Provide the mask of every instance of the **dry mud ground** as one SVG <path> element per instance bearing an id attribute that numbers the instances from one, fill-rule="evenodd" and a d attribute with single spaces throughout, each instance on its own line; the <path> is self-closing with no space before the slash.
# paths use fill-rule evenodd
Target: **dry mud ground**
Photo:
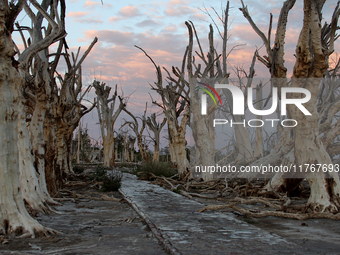
<path id="1" fill-rule="evenodd" d="M 55 208 L 62 214 L 39 215 L 35 218 L 44 225 L 62 232 L 64 234 L 49 238 L 39 238 L 35 239 L 27 238 L 22 239 L 6 236 L 0 236 L 0 254 L 151 254 L 160 255 L 166 253 L 143 220 L 124 200 L 118 201 L 107 201 L 99 200 L 98 190 L 77 189 L 77 194 L 90 194 L 96 192 L 86 198 L 66 198 L 62 205 Z M 237 218 L 264 230 L 282 237 L 289 241 L 297 244 L 302 247 L 307 247 L 318 254 L 340 254 L 340 221 L 335 221 L 323 219 L 301 221 L 271 217 L 252 219 L 239 216 Z M 119 192 L 111 192 L 105 194 L 118 198 L 123 198 Z M 203 206 L 212 202 L 199 199 Z M 231 254 L 226 250 L 226 254 Z"/>
<path id="2" fill-rule="evenodd" d="M 322 254 L 340 254 L 340 222 L 326 219 L 320 219 L 314 220 L 314 219 L 303 221 L 279 218 L 271 217 L 265 217 L 267 218 L 250 219 L 246 219 L 247 222 L 284 238 L 288 241 L 298 244 L 300 246 L 311 249 L 315 252 Z"/>
<path id="3" fill-rule="evenodd" d="M 27 238 L 21 239 L 10 237 L 5 238 L 9 240 L 7 244 L 0 244 L 0 254 L 152 254 L 156 255 L 161 254 L 166 254 L 143 221 L 138 215 L 126 202 L 102 201 L 86 199 L 73 199 L 75 200 L 65 201 L 62 206 L 57 206 L 56 209 L 63 214 L 41 215 L 37 217 L 38 221 L 44 225 L 62 232 L 64 234 L 49 238 Z M 117 198 L 122 197 L 118 192 L 109 193 Z"/>

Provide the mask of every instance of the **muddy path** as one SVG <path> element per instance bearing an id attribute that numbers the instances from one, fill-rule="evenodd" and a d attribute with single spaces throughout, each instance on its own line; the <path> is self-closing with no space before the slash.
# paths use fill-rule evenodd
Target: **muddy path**
<path id="1" fill-rule="evenodd" d="M 74 194 L 78 194 L 82 199 L 71 195 L 58 200 L 63 200 L 62 205 L 55 208 L 59 214 L 53 213 L 49 215 L 37 215 L 36 219 L 45 226 L 49 227 L 62 232 L 63 234 L 52 237 L 36 238 L 37 239 L 28 238 L 20 239 L 7 236 L 0 236 L 0 254 L 132 254 L 152 254 L 157 255 L 166 254 L 162 247 L 153 236 L 150 230 L 143 220 L 124 200 L 122 196 L 119 192 L 113 192 L 105 193 L 105 196 L 116 198 L 119 201 L 105 201 L 101 199 L 103 193 L 95 189 L 88 189 L 89 185 L 83 184 L 84 188 L 80 185 L 72 185 L 73 189 L 69 188 Z"/>

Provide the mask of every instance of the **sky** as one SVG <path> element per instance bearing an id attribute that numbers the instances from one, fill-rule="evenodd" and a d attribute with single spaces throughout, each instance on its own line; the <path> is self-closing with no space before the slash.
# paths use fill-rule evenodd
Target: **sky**
<path id="1" fill-rule="evenodd" d="M 148 102 L 148 114 L 161 111 L 151 104 L 150 93 L 157 100 L 157 95 L 150 90 L 150 85 L 156 80 L 155 68 L 140 50 L 133 46 L 136 45 L 143 48 L 153 59 L 157 65 L 168 67 L 180 66 L 185 49 L 188 43 L 187 29 L 184 22 L 190 20 L 195 24 L 198 34 L 202 41 L 203 47 L 207 52 L 207 37 L 212 17 L 221 30 L 221 24 L 211 7 L 220 15 L 225 8 L 227 1 L 213 0 L 208 1 L 184 0 L 156 1 L 148 0 L 140 1 L 76 0 L 66 1 L 67 8 L 66 29 L 68 34 L 66 38 L 69 47 L 75 52 L 80 45 L 83 52 L 94 38 L 98 36 L 98 42 L 85 61 L 82 68 L 84 85 L 90 84 L 95 78 L 114 88 L 117 83 L 119 92 L 129 97 L 127 109 L 138 116 L 142 115 L 145 107 L 145 102 Z M 249 71 L 250 63 L 255 50 L 261 47 L 260 54 L 265 54 L 262 42 L 243 16 L 240 10 L 241 1 L 230 1 L 228 40 L 228 49 L 239 46 L 229 54 L 228 70 L 232 75 L 236 67 L 242 67 Z M 273 29 L 272 38 L 274 38 L 277 21 L 283 0 L 244 0 L 253 19 L 260 29 L 267 35 L 269 20 L 269 14 L 273 13 Z M 302 1 L 298 1 L 289 14 L 285 48 L 285 63 L 288 69 L 288 74 L 291 75 L 295 58 L 293 54 L 302 24 Z M 97 110 L 93 111 L 83 118 L 82 122 L 87 124 L 90 136 L 95 139 L 100 138 L 100 129 L 98 123 Z M 329 21 L 336 2 L 328 0 L 325 5 L 323 15 L 325 21 Z M 258 61 L 255 67 L 257 77 L 268 77 L 268 70 Z M 214 27 L 216 48 L 221 49 L 223 43 L 219 40 L 218 29 Z M 130 119 L 126 114 L 122 114 L 114 126 L 118 129 L 125 119 Z M 92 100 L 95 95 L 92 89 L 87 99 Z M 339 42 L 336 42 L 336 53 L 340 50 Z M 332 54 L 331 62 L 336 59 L 336 55 Z M 207 11 L 211 14 L 211 19 L 206 13 Z M 22 22 L 29 18 L 23 17 Z M 164 117 L 159 115 L 160 120 Z"/>

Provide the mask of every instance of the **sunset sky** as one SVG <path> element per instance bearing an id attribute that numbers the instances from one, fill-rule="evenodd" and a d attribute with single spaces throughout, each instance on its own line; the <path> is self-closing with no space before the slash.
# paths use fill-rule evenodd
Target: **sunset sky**
<path id="1" fill-rule="evenodd" d="M 141 116 L 147 100 L 150 112 L 160 111 L 156 106 L 152 106 L 149 94 L 150 90 L 149 83 L 153 83 L 156 77 L 154 67 L 141 51 L 133 46 L 137 45 L 145 49 L 158 65 L 169 67 L 173 66 L 180 66 L 183 55 L 188 42 L 187 29 L 184 22 L 190 19 L 195 25 L 199 35 L 202 40 L 204 49 L 208 50 L 206 43 L 209 25 L 212 21 L 204 12 L 205 8 L 209 11 L 221 30 L 221 24 L 210 7 L 214 7 L 220 15 L 225 8 L 227 1 L 213 0 L 208 1 L 186 0 L 154 1 L 150 0 L 138 1 L 113 1 L 103 0 L 103 4 L 98 0 L 72 0 L 67 2 L 67 16 L 66 25 L 68 46 L 75 51 L 79 45 L 84 51 L 96 35 L 99 40 L 83 65 L 83 85 L 90 84 L 94 78 L 113 86 L 118 83 L 119 91 L 123 90 L 125 96 L 132 94 L 128 103 L 128 110 Z M 233 76 L 233 67 L 242 66 L 248 70 L 255 49 L 262 47 L 262 42 L 250 26 L 238 8 L 241 7 L 241 2 L 232 0 L 230 4 L 229 21 L 229 33 L 228 50 L 237 45 L 244 45 L 230 54 L 228 70 Z M 279 14 L 283 0 L 244 0 L 252 17 L 263 32 L 267 35 L 270 11 L 273 15 L 273 29 L 272 38 L 274 38 Z M 290 76 L 295 56 L 293 56 L 297 40 L 302 23 L 302 1 L 298 1 L 290 13 L 285 47 L 286 51 L 285 59 Z M 98 120 L 96 110 L 86 116 L 84 122 L 88 124 L 90 137 L 96 138 L 100 136 L 99 125 L 95 125 Z M 325 22 L 330 20 L 336 1 L 326 1 L 323 14 Z M 255 69 L 258 77 L 268 76 L 268 72 L 261 63 L 257 61 Z M 216 27 L 214 27 L 215 35 L 215 46 L 220 50 L 222 46 Z M 116 127 L 120 126 L 122 117 L 128 118 L 125 114 L 116 122 Z M 92 99 L 94 94 L 93 89 L 87 99 Z M 340 49 L 338 41 L 336 51 Z M 264 54 L 264 48 L 259 52 Z M 332 58 L 336 59 L 335 53 Z"/>

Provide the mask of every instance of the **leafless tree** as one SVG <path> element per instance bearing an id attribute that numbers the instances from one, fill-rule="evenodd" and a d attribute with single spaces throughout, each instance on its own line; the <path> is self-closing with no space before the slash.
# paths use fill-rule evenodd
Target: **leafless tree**
<path id="1" fill-rule="evenodd" d="M 64 177 L 73 172 L 71 164 L 71 152 L 72 136 L 74 131 L 77 127 L 82 116 L 90 112 L 95 107 L 95 103 L 89 102 L 90 108 L 86 107 L 84 103 L 84 96 L 90 91 L 91 85 L 83 90 L 81 66 L 83 62 L 97 41 L 96 37 L 80 58 L 80 47 L 75 55 L 72 52 L 72 60 L 69 54 L 67 45 L 64 41 L 59 43 L 58 49 L 56 55 L 65 57 L 67 67 L 67 71 L 62 77 L 54 68 L 50 71 L 53 75 L 50 82 L 52 93 L 49 99 L 49 106 L 43 126 L 44 126 L 45 154 L 45 168 L 47 187 L 51 194 L 55 194 L 57 190 L 62 187 Z M 57 64 L 59 59 L 57 59 L 51 64 Z"/>
<path id="2" fill-rule="evenodd" d="M 25 208 L 23 197 L 29 203 L 33 201 L 40 203 L 42 198 L 47 198 L 47 195 L 42 193 L 42 197 L 38 197 L 38 192 L 31 191 L 38 188 L 37 177 L 33 163 L 33 157 L 29 154 L 31 150 L 31 146 L 25 121 L 26 115 L 23 105 L 22 92 L 27 80 L 26 79 L 27 69 L 31 62 L 31 59 L 54 42 L 58 41 L 66 35 L 63 20 L 65 13 L 65 1 L 44 1 L 40 4 L 34 0 L 30 0 L 31 4 L 36 8 L 37 14 L 34 13 L 29 9 L 26 1 L 9 2 L 5 1 L 0 1 L 0 30 L 2 35 L 0 40 L 1 68 L 1 83 L 0 109 L 1 120 L 0 127 L 1 141 L 3 141 L 3 146 L 1 146 L 0 177 L 1 194 L 3 194 L 0 204 L 0 233 L 7 234 L 14 234 L 19 232 L 25 235 L 34 237 L 37 234 L 46 234 L 52 230 L 42 226 L 28 214 Z M 18 15 L 24 9 L 35 25 L 39 26 L 39 19 L 44 19 L 48 26 L 43 37 L 36 41 L 31 41 L 15 60 L 15 50 L 17 48 L 12 39 L 12 34 L 14 30 L 14 24 Z M 27 189 L 25 196 L 21 189 Z M 32 184 L 37 186 L 33 187 L 27 187 Z M 25 182 L 30 184 L 20 186 Z M 28 194 L 32 198 L 27 198 Z M 49 7 L 49 11 L 45 10 Z"/>
<path id="3" fill-rule="evenodd" d="M 166 123 L 167 119 L 165 118 L 162 119 L 164 120 L 160 123 L 156 121 L 156 113 L 154 113 L 150 115 L 152 116 L 148 116 L 146 120 L 145 119 L 147 126 L 148 124 L 149 129 L 153 132 L 154 136 L 152 138 L 154 142 L 154 147 L 153 162 L 158 162 L 159 160 L 159 153 L 160 137 L 160 133 L 162 129 Z"/>
<path id="4" fill-rule="evenodd" d="M 133 162 L 134 160 L 134 145 L 136 141 L 136 137 L 129 136 L 128 138 L 129 150 L 128 150 L 130 154 L 130 162 Z"/>
<path id="5" fill-rule="evenodd" d="M 117 84 L 114 93 L 110 99 L 109 97 L 111 88 L 105 84 L 95 80 L 93 83 L 97 96 L 97 107 L 100 127 L 103 141 L 104 153 L 104 166 L 112 167 L 115 166 L 114 141 L 114 125 L 119 115 L 123 109 L 125 109 L 127 102 L 122 96 L 118 96 L 117 92 Z M 118 97 L 119 103 L 118 108 L 114 111 L 117 98 Z"/>
<path id="6" fill-rule="evenodd" d="M 54 74 L 49 67 L 49 44 L 46 48 L 30 56 L 25 66 L 22 66 L 22 70 L 25 71 L 25 84 L 24 88 L 25 104 L 29 108 L 30 122 L 30 130 L 29 135 L 31 139 L 31 144 L 28 143 L 27 139 L 21 139 L 21 143 L 20 147 L 27 148 L 22 151 L 22 156 L 26 162 L 22 161 L 18 164 L 25 164 L 21 167 L 26 170 L 20 174 L 27 177 L 22 179 L 22 190 L 25 201 L 36 210 L 42 209 L 46 210 L 43 202 L 54 203 L 47 190 L 45 176 L 45 161 L 44 157 L 45 151 L 45 145 L 43 129 L 46 113 L 50 106 L 51 88 L 51 73 Z M 22 27 L 17 21 L 15 24 L 18 32 L 20 33 L 24 47 L 23 53 L 16 47 L 19 63 L 20 59 L 25 57 L 25 51 L 33 45 L 38 45 L 45 42 L 47 37 L 50 37 L 53 33 L 53 28 L 50 24 L 43 35 L 43 29 L 42 22 L 46 19 L 46 15 L 55 16 L 54 12 L 57 11 L 57 2 L 47 1 L 42 1 L 41 7 L 41 11 L 35 14 L 26 1 L 23 1 L 23 7 L 31 20 L 32 27 Z M 56 36 L 50 38 L 50 44 L 59 40 L 64 40 L 63 37 L 67 35 L 64 29 L 65 10 L 65 5 L 61 1 L 59 28 L 60 30 Z M 20 127 L 20 132 L 27 134 L 26 124 L 23 120 Z M 42 202 L 36 201 L 32 202 L 35 197 L 31 195 L 36 192 Z M 37 179 L 33 177 L 35 172 L 39 180 L 39 185 L 34 184 Z M 46 14 L 49 7 L 50 14 Z M 31 145 L 32 146 L 33 156 L 31 153 Z M 27 30 L 28 35 L 24 36 Z M 29 183 L 26 179 L 30 179 Z M 43 11 L 46 12 L 44 16 Z"/>
<path id="7" fill-rule="evenodd" d="M 331 144 L 340 133 L 333 119 L 339 108 L 339 100 L 330 100 L 320 105 L 320 95 L 322 80 L 329 65 L 329 56 L 334 52 L 334 42 L 337 38 L 336 31 L 338 27 L 338 18 L 340 14 L 339 1 L 334 11 L 331 22 L 322 26 L 322 11 L 325 1 L 311 0 L 304 0 L 303 24 L 296 48 L 296 60 L 290 87 L 307 88 L 311 93 L 311 99 L 304 105 L 312 115 L 306 116 L 296 107 L 292 105 L 287 105 L 288 117 L 299 120 L 299 124 L 293 128 L 286 128 L 281 132 L 280 141 L 271 153 L 253 164 L 287 164 L 292 163 L 298 166 L 306 164 L 321 164 L 332 165 L 332 160 L 327 150 L 329 141 Z M 287 86 L 287 70 L 284 64 L 284 46 L 287 20 L 289 12 L 295 4 L 295 0 L 286 0 L 283 4 L 279 18 L 278 25 L 273 48 L 271 48 L 270 34 L 272 25 L 272 16 L 271 16 L 268 37 L 257 27 L 243 2 L 240 9 L 255 31 L 261 38 L 266 46 L 267 56 L 257 58 L 268 67 L 273 78 L 281 78 L 274 80 L 273 86 L 279 87 Z M 307 171 L 306 176 L 311 189 L 311 194 L 308 201 L 308 205 L 312 210 L 320 212 L 336 212 L 340 207 L 339 197 L 340 191 L 339 173 L 324 171 Z M 285 178 L 284 173 L 277 173 L 266 188 L 289 192 L 300 184 L 302 178 Z M 334 90 L 330 87 L 326 97 L 331 96 Z M 301 96 L 296 93 L 288 98 L 297 98 Z M 323 128 L 327 127 L 335 128 L 331 131 Z"/>
<path id="8" fill-rule="evenodd" d="M 161 102 L 153 101 L 154 104 L 161 108 L 167 119 L 169 139 L 169 147 L 171 155 L 171 160 L 174 165 L 176 165 L 180 174 L 184 174 L 188 170 L 189 164 L 186 155 L 186 147 L 187 143 L 185 137 L 186 133 L 186 129 L 190 121 L 189 94 L 189 90 L 184 81 L 180 82 L 181 77 L 174 82 L 174 80 L 171 76 L 168 70 L 164 69 L 168 76 L 166 81 L 167 85 L 164 84 L 162 73 L 160 66 L 157 66 L 151 57 L 140 47 L 136 46 L 138 48 L 143 51 L 153 64 L 156 70 L 157 80 L 154 85 L 150 85 L 152 89 L 156 91 L 161 97 Z M 185 52 L 182 64 L 181 73 L 184 73 L 186 58 L 186 54 Z"/>
<path id="9" fill-rule="evenodd" d="M 128 125 L 135 134 L 137 139 L 137 144 L 143 160 L 144 162 L 148 162 L 149 161 L 149 157 L 147 153 L 147 147 L 144 141 L 143 140 L 143 133 L 145 129 L 146 125 L 145 116 L 146 116 L 147 106 L 147 102 L 146 105 L 144 113 L 142 118 L 136 117 L 128 110 L 125 107 L 124 111 L 134 120 L 132 121 L 126 121 L 125 119 L 125 123 L 121 126 L 121 128 L 125 126 L 126 125 Z M 139 128 L 139 124 L 137 118 L 139 118 L 140 119 L 142 123 L 140 129 Z"/>

